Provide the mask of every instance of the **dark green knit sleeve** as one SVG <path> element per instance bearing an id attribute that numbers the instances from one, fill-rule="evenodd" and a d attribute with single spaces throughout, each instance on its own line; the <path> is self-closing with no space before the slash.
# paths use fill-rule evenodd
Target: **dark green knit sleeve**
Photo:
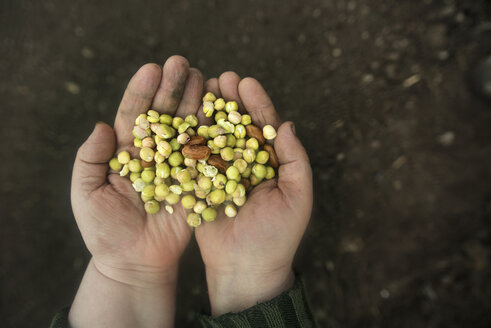
<path id="1" fill-rule="evenodd" d="M 52 328 L 67 328 L 69 327 L 68 322 L 68 318 L 69 308 L 65 308 L 61 310 L 54 316 L 54 317 L 49 327 Z"/>
<path id="2" fill-rule="evenodd" d="M 200 321 L 205 328 L 275 328 L 279 327 L 286 328 L 308 328 L 315 327 L 314 319 L 309 306 L 305 291 L 304 283 L 302 278 L 297 277 L 294 286 L 280 295 L 267 302 L 258 304 L 240 313 L 229 313 L 213 319 L 209 316 L 201 316 Z"/>

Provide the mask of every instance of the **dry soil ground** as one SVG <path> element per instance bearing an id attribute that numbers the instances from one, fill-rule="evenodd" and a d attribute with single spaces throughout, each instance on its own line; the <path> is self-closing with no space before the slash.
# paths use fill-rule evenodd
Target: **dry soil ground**
<path id="1" fill-rule="evenodd" d="M 69 199 L 70 177 L 75 151 L 98 120 L 112 122 L 119 99 L 130 76 L 145 62 L 161 63 L 171 54 L 183 54 L 209 78 L 229 69 L 258 78 L 269 91 L 283 119 L 296 121 L 297 131 L 309 152 L 315 177 L 315 204 L 312 220 L 297 258 L 297 269 L 305 274 L 313 310 L 321 327 L 491 327 L 491 235 L 491 109 L 484 99 L 477 98 L 469 89 L 468 74 L 478 62 L 491 53 L 490 1 L 418 0 L 309 0 L 229 1 L 223 0 L 135 1 L 4 0 L 0 2 L 0 99 L 1 121 L 0 220 L 1 292 L 0 315 L 3 327 L 46 327 L 54 311 L 70 304 L 89 257 L 73 219 Z M 201 260 L 194 240 L 182 259 L 177 318 L 179 327 L 198 327 L 195 314 L 208 308 Z"/>

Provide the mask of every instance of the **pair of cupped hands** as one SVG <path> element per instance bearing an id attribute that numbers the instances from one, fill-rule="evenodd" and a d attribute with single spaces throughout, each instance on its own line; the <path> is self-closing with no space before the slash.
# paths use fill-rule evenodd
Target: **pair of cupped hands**
<path id="1" fill-rule="evenodd" d="M 108 163 L 114 154 L 127 149 L 135 158 L 139 153 L 133 145 L 132 131 L 136 117 L 150 109 L 173 116 L 197 115 L 200 124 L 212 125 L 212 119 L 204 116 L 200 107 L 203 93 L 211 91 L 218 97 L 237 101 L 241 112 L 250 114 L 254 124 L 261 127 L 269 123 L 279 131 L 274 143 L 280 164 L 277 178 L 263 182 L 254 188 L 235 219 L 226 218 L 222 209 L 214 222 L 203 222 L 194 232 L 205 267 L 210 302 L 213 316 L 240 311 L 275 297 L 292 286 L 294 279 L 292 261 L 310 217 L 312 205 L 312 174 L 307 154 L 296 136 L 293 122 L 281 122 L 269 97 L 259 82 L 252 78 L 241 79 L 236 73 L 228 72 L 204 82 L 200 71 L 190 67 L 188 61 L 180 56 L 171 56 L 163 66 L 148 64 L 141 67 L 131 79 L 122 98 L 113 127 L 99 122 L 89 137 L 78 150 L 73 170 L 71 197 L 73 212 L 85 243 L 92 256 L 68 317 L 72 326 L 169 327 L 174 325 L 175 304 L 179 259 L 190 240 L 193 230 L 186 222 L 187 211 L 179 204 L 175 205 L 173 215 L 162 209 L 157 214 L 147 214 L 139 195 L 133 188 L 129 179 L 108 171 Z"/>

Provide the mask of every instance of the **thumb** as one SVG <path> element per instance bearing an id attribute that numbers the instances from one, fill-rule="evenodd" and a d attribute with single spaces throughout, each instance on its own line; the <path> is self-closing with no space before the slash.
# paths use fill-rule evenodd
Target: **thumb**
<path id="1" fill-rule="evenodd" d="M 72 177 L 72 196 L 80 196 L 85 198 L 93 191 L 105 183 L 108 169 L 108 163 L 114 154 L 115 148 L 115 137 L 113 129 L 108 125 L 104 123 L 97 123 L 92 133 L 78 150 L 74 165 Z"/>
<path id="2" fill-rule="evenodd" d="M 278 187 L 291 202 L 294 199 L 301 201 L 306 208 L 312 204 L 312 172 L 308 156 L 300 141 L 296 136 L 293 122 L 285 122 L 279 127 L 276 139 L 274 144 L 280 165 L 278 175 Z"/>

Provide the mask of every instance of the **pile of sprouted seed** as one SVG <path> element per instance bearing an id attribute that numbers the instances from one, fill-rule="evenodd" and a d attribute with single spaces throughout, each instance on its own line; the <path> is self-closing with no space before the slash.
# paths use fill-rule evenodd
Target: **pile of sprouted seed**
<path id="1" fill-rule="evenodd" d="M 209 91 L 203 98 L 203 111 L 206 117 L 213 117 L 216 123 L 210 126 L 202 125 L 198 127 L 198 118 L 193 114 L 184 118 L 161 114 L 154 110 L 150 110 L 145 114 L 140 114 L 136 119 L 133 131 L 135 147 L 139 148 L 139 158 L 131 158 L 129 151 L 121 151 L 109 163 L 110 168 L 123 176 L 129 176 L 135 190 L 140 193 L 147 213 L 154 214 L 160 210 L 161 204 L 165 204 L 165 209 L 172 214 L 174 210 L 173 206 L 181 202 L 184 209 L 189 210 L 187 221 L 190 226 L 196 227 L 201 224 L 202 219 L 209 222 L 215 220 L 219 207 L 224 206 L 225 215 L 233 219 L 237 214 L 237 208 L 245 205 L 247 193 L 262 181 L 274 178 L 279 164 L 272 142 L 276 136 L 276 130 L 270 125 L 265 125 L 262 130 L 253 124 L 250 115 L 239 113 L 237 102 L 218 98 Z"/>

